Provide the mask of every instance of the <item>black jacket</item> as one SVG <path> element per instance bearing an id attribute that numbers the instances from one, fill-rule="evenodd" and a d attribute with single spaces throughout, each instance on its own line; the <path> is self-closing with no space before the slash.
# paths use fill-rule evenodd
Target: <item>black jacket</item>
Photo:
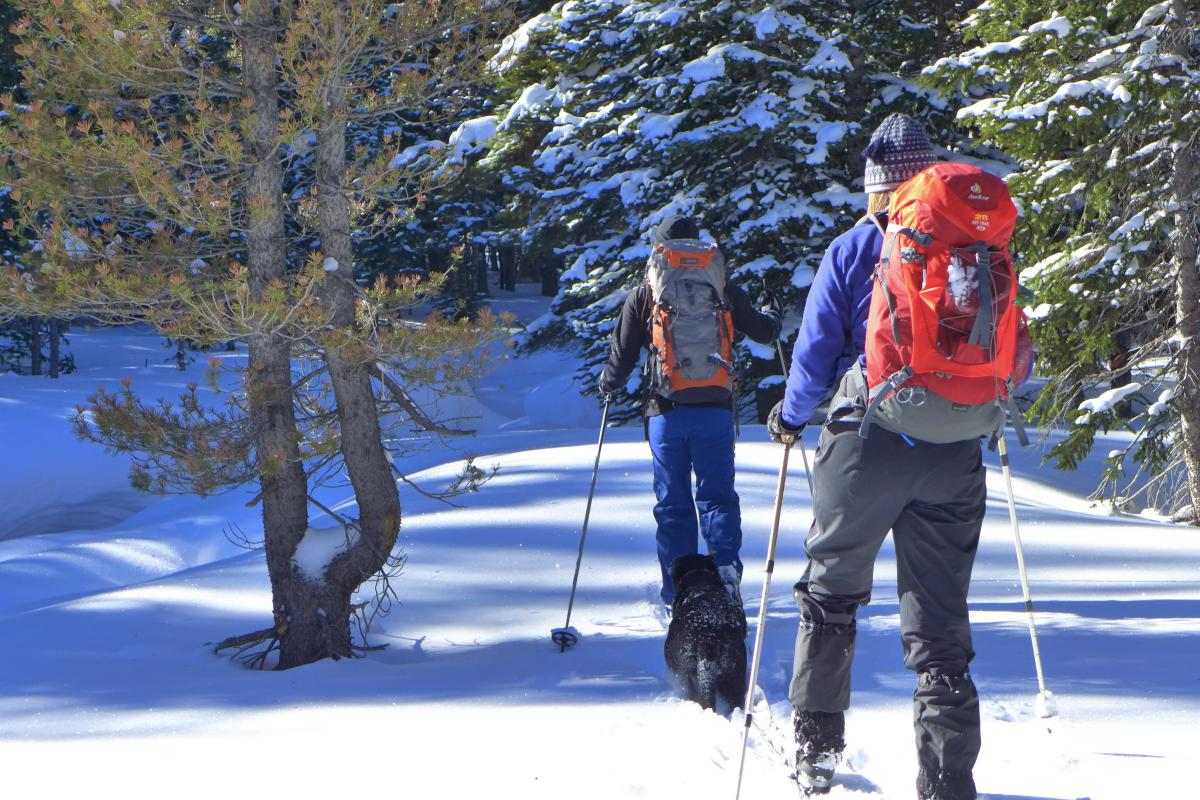
<path id="1" fill-rule="evenodd" d="M 643 348 L 649 347 L 651 342 L 650 323 L 652 296 L 649 285 L 644 282 L 630 292 L 623 306 L 612 335 L 608 360 L 599 383 L 601 392 L 612 394 L 621 388 L 638 362 Z M 741 333 L 762 344 L 773 342 L 779 335 L 782 320 L 776 312 L 763 312 L 756 309 L 744 291 L 735 285 L 727 283 L 724 295 L 729 306 L 735 333 Z M 675 403 L 654 393 L 645 399 L 645 416 L 653 416 L 669 410 Z M 705 403 L 700 405 L 726 405 L 728 403 Z"/>

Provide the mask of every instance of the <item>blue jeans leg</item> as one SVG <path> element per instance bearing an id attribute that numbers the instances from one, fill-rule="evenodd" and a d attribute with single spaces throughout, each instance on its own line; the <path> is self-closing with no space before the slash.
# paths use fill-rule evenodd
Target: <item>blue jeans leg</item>
<path id="1" fill-rule="evenodd" d="M 676 557 L 697 553 L 700 535 L 718 564 L 734 564 L 740 575 L 742 566 L 739 556 L 741 542 L 740 503 L 734 487 L 734 429 L 731 410 L 722 408 L 676 406 L 670 412 L 649 419 L 649 437 L 653 461 L 658 553 L 663 584 L 661 595 L 665 602 L 673 602 L 674 594 L 669 575 L 669 566 Z M 694 496 L 692 484 L 693 471 L 696 479 Z"/>
<path id="2" fill-rule="evenodd" d="M 691 419 L 690 455 L 696 479 L 696 504 L 699 516 L 700 534 L 708 545 L 708 550 L 718 565 L 733 564 L 741 575 L 742 565 L 739 557 L 742 537 L 740 509 L 740 500 L 735 490 L 734 428 L 731 411 L 723 408 L 689 408 Z"/>
<path id="3" fill-rule="evenodd" d="M 661 598 L 669 604 L 674 602 L 674 593 L 669 574 L 669 566 L 676 557 L 698 553 L 698 528 L 695 503 L 693 499 L 691 476 L 692 467 L 688 443 L 688 427 L 684 407 L 677 407 L 664 414 L 651 417 L 648 421 L 649 438 L 653 467 L 653 484 L 657 502 L 654 508 L 654 515 L 657 523 L 656 542 L 662 578 Z"/>

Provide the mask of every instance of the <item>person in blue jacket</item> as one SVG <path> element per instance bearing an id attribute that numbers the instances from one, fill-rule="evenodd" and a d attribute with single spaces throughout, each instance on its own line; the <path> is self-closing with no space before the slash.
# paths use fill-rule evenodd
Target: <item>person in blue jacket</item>
<path id="1" fill-rule="evenodd" d="M 800 433 L 823 399 L 834 393 L 821 432 L 812 474 L 814 520 L 804 545 L 810 561 L 794 592 L 801 612 L 790 691 L 797 744 L 797 779 L 808 794 L 828 792 L 844 748 L 844 714 L 850 703 L 850 674 L 856 638 L 855 610 L 870 601 L 874 563 L 886 535 L 892 531 L 897 561 L 900 623 L 905 665 L 918 675 L 914 701 L 914 724 L 919 765 L 917 792 L 920 800 L 976 800 L 972 771 L 980 746 L 979 700 L 967 667 L 973 656 L 966 597 L 985 510 L 986 491 L 979 439 L 935 445 L 874 425 L 867 439 L 859 435 L 864 402 L 851 378 L 865 361 L 864 348 L 875 266 L 880 254 L 892 189 L 938 160 L 922 126 L 907 115 L 892 114 L 876 129 L 865 152 L 868 216 L 829 245 L 811 287 L 794 351 L 784 399 L 772 410 L 767 424 L 773 438 Z"/>

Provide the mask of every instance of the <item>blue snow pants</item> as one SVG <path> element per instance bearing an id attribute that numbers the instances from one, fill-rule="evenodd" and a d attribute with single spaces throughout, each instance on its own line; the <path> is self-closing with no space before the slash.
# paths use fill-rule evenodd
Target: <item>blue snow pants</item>
<path id="1" fill-rule="evenodd" d="M 703 536 L 709 552 L 718 565 L 734 564 L 741 575 L 742 566 L 739 556 L 742 535 L 739 497 L 734 488 L 734 426 L 731 408 L 675 405 L 670 411 L 648 418 L 648 433 L 653 462 L 653 484 L 657 501 L 654 511 L 657 527 L 657 550 L 662 576 L 661 598 L 669 605 L 675 600 L 668 567 L 676 557 L 698 553 L 699 536 Z M 692 478 L 695 474 L 695 492 L 693 497 Z"/>

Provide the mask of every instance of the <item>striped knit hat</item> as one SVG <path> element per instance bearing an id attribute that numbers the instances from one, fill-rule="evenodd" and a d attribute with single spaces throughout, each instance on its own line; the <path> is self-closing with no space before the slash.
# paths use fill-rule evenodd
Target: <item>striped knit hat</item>
<path id="1" fill-rule="evenodd" d="M 894 112 L 882 122 L 873 134 L 868 145 L 862 153 L 866 160 L 864 188 L 867 193 L 886 192 L 894 189 L 911 177 L 938 160 L 923 126 L 910 116 Z"/>

